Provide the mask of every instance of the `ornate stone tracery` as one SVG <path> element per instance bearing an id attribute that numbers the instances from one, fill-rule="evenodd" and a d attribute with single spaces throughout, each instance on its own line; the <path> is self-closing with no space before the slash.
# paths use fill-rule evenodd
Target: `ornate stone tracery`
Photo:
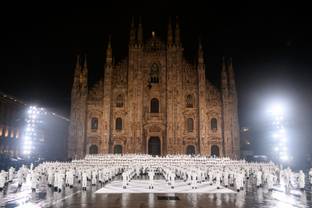
<path id="1" fill-rule="evenodd" d="M 131 39 L 127 58 L 117 63 L 113 62 L 111 43 L 107 49 L 104 76 L 88 90 L 87 66 L 81 67 L 77 61 L 75 72 L 75 77 L 72 91 L 71 120 L 69 135 L 69 157 L 81 157 L 88 152 L 90 147 L 94 152 L 97 146 L 99 153 L 114 153 L 114 151 L 126 153 L 148 153 L 151 147 L 150 138 L 160 142 L 155 145 L 160 145 L 160 155 L 177 153 L 182 154 L 194 152 L 199 154 L 210 155 L 212 146 L 215 145 L 213 149 L 217 153 L 217 147 L 221 156 L 239 157 L 239 143 L 236 89 L 231 64 L 223 64 L 226 71 L 222 71 L 220 90 L 206 78 L 203 50 L 199 47 L 195 63 L 191 63 L 184 58 L 182 44 L 178 36 L 165 44 L 154 32 L 152 37 L 146 41 L 137 38 Z M 91 128 L 92 118 L 97 118 L 97 128 Z M 121 128 L 117 127 L 117 119 L 121 119 Z M 131 34 L 136 34 L 133 30 Z"/>

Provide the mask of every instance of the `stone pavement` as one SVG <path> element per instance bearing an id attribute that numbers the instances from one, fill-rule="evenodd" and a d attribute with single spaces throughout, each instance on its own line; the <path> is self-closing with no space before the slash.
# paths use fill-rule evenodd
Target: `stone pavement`
<path id="1" fill-rule="evenodd" d="M 64 192 L 54 192 L 43 183 L 36 192 L 31 192 L 29 185 L 25 184 L 21 189 L 17 189 L 16 183 L 11 184 L 6 192 L 0 194 L 0 207 L 29 207 L 33 208 L 40 207 L 91 207 L 108 208 L 127 207 L 132 208 L 136 207 L 163 208 L 169 207 L 182 208 L 220 207 L 231 208 L 236 207 L 257 208 L 263 207 L 270 208 L 307 207 L 312 207 L 311 196 L 311 187 L 309 184 L 304 191 L 294 190 L 287 192 L 281 187 L 275 187 L 273 191 L 269 192 L 266 187 L 257 189 L 253 183 L 255 181 L 249 180 L 244 190 L 238 193 L 234 192 L 230 193 L 100 193 L 96 193 L 103 188 L 113 186 L 117 181 L 113 181 L 105 186 L 88 186 L 87 191 L 81 191 L 81 184 L 76 184 L 76 187 L 72 189 L 66 188 Z M 141 183 L 138 179 L 135 183 Z"/>

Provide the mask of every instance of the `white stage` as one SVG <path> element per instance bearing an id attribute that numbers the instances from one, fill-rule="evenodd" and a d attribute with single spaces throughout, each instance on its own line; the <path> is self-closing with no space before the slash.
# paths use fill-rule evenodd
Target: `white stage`
<path id="1" fill-rule="evenodd" d="M 129 184 L 126 189 L 122 189 L 122 181 L 120 180 L 114 180 L 95 192 L 96 194 L 119 193 L 236 193 L 236 192 L 222 186 L 219 190 L 215 185 L 210 185 L 206 183 L 204 183 L 198 184 L 198 188 L 196 189 L 192 189 L 191 186 L 186 184 L 186 182 L 179 180 L 175 181 L 175 185 L 174 189 L 171 189 L 169 185 L 167 184 L 165 180 L 154 180 L 154 189 L 149 189 L 149 180 L 132 180 Z"/>

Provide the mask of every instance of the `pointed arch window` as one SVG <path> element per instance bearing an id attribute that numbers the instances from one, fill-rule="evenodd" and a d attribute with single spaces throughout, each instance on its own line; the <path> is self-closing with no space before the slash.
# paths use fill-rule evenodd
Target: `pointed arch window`
<path id="1" fill-rule="evenodd" d="M 151 101 L 150 112 L 153 113 L 159 113 L 159 102 L 157 98 L 153 98 Z"/>
<path id="2" fill-rule="evenodd" d="M 124 106 L 124 99 L 122 95 L 120 94 L 119 94 L 116 99 L 116 107 L 121 108 Z"/>
<path id="3" fill-rule="evenodd" d="M 155 84 L 159 83 L 159 68 L 157 64 L 155 63 L 153 63 L 150 70 L 150 83 Z"/>
<path id="4" fill-rule="evenodd" d="M 187 131 L 189 132 L 193 132 L 194 126 L 194 122 L 192 118 L 187 118 Z"/>
<path id="5" fill-rule="evenodd" d="M 186 107 L 189 108 L 193 108 L 193 96 L 191 95 L 187 95 L 186 100 Z"/>
<path id="6" fill-rule="evenodd" d="M 98 128 L 98 118 L 94 117 L 91 119 L 91 129 L 93 130 L 97 130 Z"/>
<path id="7" fill-rule="evenodd" d="M 122 118 L 118 117 L 117 119 L 116 117 L 116 123 L 115 124 L 116 130 L 120 130 L 118 131 L 122 130 L 123 127 Z"/>
<path id="8" fill-rule="evenodd" d="M 212 131 L 216 131 L 218 126 L 217 125 L 217 119 L 216 118 L 212 118 L 211 121 L 211 129 Z"/>

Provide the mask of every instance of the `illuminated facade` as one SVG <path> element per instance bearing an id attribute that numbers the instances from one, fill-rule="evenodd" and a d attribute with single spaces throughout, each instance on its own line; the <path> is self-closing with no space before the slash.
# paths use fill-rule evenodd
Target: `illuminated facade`
<path id="1" fill-rule="evenodd" d="M 12 97 L 7 95 L 3 93 L 0 93 L 0 154 L 3 154 L 12 156 L 16 156 L 20 155 L 22 151 L 21 146 L 21 137 L 23 130 L 22 128 L 24 121 L 23 122 L 24 110 L 26 109 L 25 104 Z"/>
<path id="2" fill-rule="evenodd" d="M 98 82 L 89 90 L 88 85 L 88 68 L 86 59 L 77 58 L 71 97 L 71 111 L 68 144 L 68 158 L 82 158 L 85 154 L 106 153 L 144 153 L 156 155 L 177 154 L 195 154 L 225 156 L 239 158 L 239 127 L 237 111 L 237 98 L 233 68 L 231 61 L 223 61 L 221 68 L 221 89 L 216 88 L 205 76 L 204 51 L 199 43 L 196 64 L 192 64 L 184 58 L 178 21 L 173 28 L 169 22 L 166 42 L 161 41 L 159 37 L 153 32 L 148 40 L 143 40 L 143 30 L 141 22 L 137 26 L 132 22 L 128 47 L 128 57 L 118 63 L 113 63 L 112 47 L 109 41 L 106 53 L 106 60 L 104 68 L 104 78 L 100 78 Z"/>

